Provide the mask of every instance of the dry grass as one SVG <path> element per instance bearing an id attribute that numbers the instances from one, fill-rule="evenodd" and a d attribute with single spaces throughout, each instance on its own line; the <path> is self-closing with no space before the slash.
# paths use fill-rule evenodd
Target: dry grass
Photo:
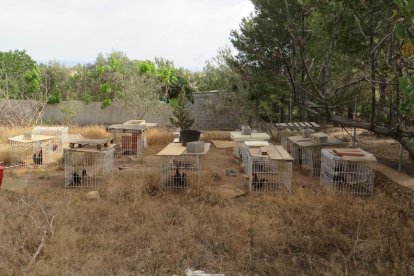
<path id="1" fill-rule="evenodd" d="M 159 145 L 165 145 L 172 142 L 174 138 L 174 135 L 169 131 L 165 129 L 161 128 L 153 128 L 148 130 L 148 143 L 150 146 Z"/>
<path id="2" fill-rule="evenodd" d="M 202 137 L 203 141 L 207 142 L 211 142 L 211 140 L 231 140 L 230 137 L 230 133 L 227 131 L 209 131 L 207 132 L 203 132 Z"/>
<path id="3" fill-rule="evenodd" d="M 31 183 L 27 193 L 18 197 L 0 190 L 0 275 L 40 274 L 45 275 L 182 275 L 185 269 L 191 267 L 213 272 L 221 272 L 227 275 L 291 275 L 304 274 L 327 275 L 348 274 L 412 275 L 414 271 L 414 213 L 409 200 L 388 189 L 377 188 L 374 197 L 337 196 L 324 192 L 319 186 L 296 188 L 291 195 L 250 195 L 230 200 L 222 199 L 216 191 L 218 183 L 212 178 L 210 169 L 204 172 L 201 186 L 192 188 L 182 193 L 165 193 L 159 187 L 159 168 L 146 166 L 141 164 L 124 171 L 116 171 L 111 184 L 100 189 L 102 199 L 93 201 L 86 199 L 85 192 L 62 188 L 63 175 L 53 167 L 43 171 L 27 171 L 21 177 L 30 175 Z M 144 161 L 152 157 L 148 152 L 156 152 L 171 140 L 171 136 L 162 130 L 153 130 L 149 140 L 152 146 L 145 152 Z M 38 247 L 48 221 L 42 211 L 42 207 L 49 219 L 55 215 L 52 234 L 47 237 L 45 247 L 32 267 L 26 270 L 28 262 Z M 212 149 L 212 161 L 229 152 Z M 387 188 L 390 184 L 380 178 L 376 182 Z M 224 169 L 218 165 L 212 169 Z"/>
<path id="4" fill-rule="evenodd" d="M 82 126 L 70 127 L 69 132 L 71 134 L 81 134 L 83 138 L 98 139 L 110 138 L 110 134 L 106 131 L 104 126 L 98 125 L 92 125 L 88 126 Z"/>

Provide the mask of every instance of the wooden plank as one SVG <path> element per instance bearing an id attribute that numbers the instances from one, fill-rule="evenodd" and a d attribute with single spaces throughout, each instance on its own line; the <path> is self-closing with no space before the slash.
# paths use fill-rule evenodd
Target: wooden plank
<path id="1" fill-rule="evenodd" d="M 310 128 L 313 126 L 307 122 L 304 122 L 305 126 Z"/>
<path id="2" fill-rule="evenodd" d="M 297 123 L 292 123 L 295 125 L 293 126 L 299 127 L 301 126 Z"/>
<path id="3" fill-rule="evenodd" d="M 260 148 L 249 148 L 248 150 L 250 155 L 254 157 L 262 157 L 262 156 Z"/>
<path id="4" fill-rule="evenodd" d="M 303 127 L 307 126 L 302 122 L 297 123 L 302 127 Z"/>
<path id="5" fill-rule="evenodd" d="M 364 157 L 365 155 L 365 154 L 360 148 L 359 150 L 355 149 L 342 149 L 334 148 L 333 151 L 335 153 L 338 155 L 343 156 L 347 156 Z"/>
<path id="6" fill-rule="evenodd" d="M 275 146 L 276 149 L 285 161 L 293 161 L 293 157 L 281 146 Z"/>
<path id="7" fill-rule="evenodd" d="M 159 156 L 178 156 L 183 154 L 186 149 L 187 148 L 183 146 L 179 143 L 170 143 L 162 150 L 156 155 Z"/>
<path id="8" fill-rule="evenodd" d="M 273 160 L 283 160 L 283 158 L 279 152 L 279 150 L 278 152 L 274 146 L 267 146 L 269 147 L 265 147 L 266 152 L 267 150 L 267 155 Z"/>
<path id="9" fill-rule="evenodd" d="M 246 141 L 243 143 L 249 147 L 262 147 L 269 146 L 269 142 L 265 141 Z"/>
<path id="10" fill-rule="evenodd" d="M 316 128 L 320 128 L 320 127 L 317 123 L 313 122 L 310 122 L 311 125 Z"/>

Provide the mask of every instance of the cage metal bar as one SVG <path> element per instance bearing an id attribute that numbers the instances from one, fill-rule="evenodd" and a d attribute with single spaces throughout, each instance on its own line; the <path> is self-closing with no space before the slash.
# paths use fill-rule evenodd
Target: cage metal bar
<path id="1" fill-rule="evenodd" d="M 11 140 L 9 140 L 10 148 L 10 152 L 9 156 L 10 160 L 10 167 L 28 167 L 32 166 L 36 167 L 52 163 L 56 161 L 57 157 L 54 153 L 54 148 L 52 143 L 52 139 L 47 140 L 27 142 L 22 142 Z"/>
<path id="2" fill-rule="evenodd" d="M 248 186 L 250 191 L 258 193 L 261 192 L 291 192 L 292 170 L 292 162 L 288 162 L 283 160 L 273 160 L 268 156 L 253 156 L 247 151 L 247 167 L 246 171 L 248 176 Z"/>
<path id="3" fill-rule="evenodd" d="M 183 154 L 178 156 L 162 156 L 161 165 L 161 176 L 162 186 L 164 190 L 168 190 L 175 191 L 183 190 L 191 186 L 198 186 L 200 181 L 201 170 L 200 157 L 199 155 Z"/>
<path id="4" fill-rule="evenodd" d="M 100 151 L 84 151 L 77 149 L 64 149 L 64 157 L 65 179 L 65 187 L 70 188 L 96 188 L 111 181 L 114 155 L 114 148 L 113 147 Z"/>
<path id="5" fill-rule="evenodd" d="M 375 162 L 361 162 L 344 160 L 343 158 L 334 154 L 326 149 L 322 149 L 321 154 L 321 172 L 320 176 L 321 184 L 328 190 L 338 193 L 349 193 L 357 195 L 371 195 L 373 192 L 373 188 L 375 176 Z"/>
<path id="6" fill-rule="evenodd" d="M 115 157 L 119 158 L 122 157 L 130 157 L 139 158 L 142 156 L 145 144 L 145 138 L 146 134 L 133 132 L 112 132 L 112 138 L 115 144 L 116 144 L 115 149 Z"/>

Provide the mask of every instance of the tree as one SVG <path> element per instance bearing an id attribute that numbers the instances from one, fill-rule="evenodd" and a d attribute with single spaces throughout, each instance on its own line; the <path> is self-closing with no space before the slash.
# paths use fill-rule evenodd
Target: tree
<path id="1" fill-rule="evenodd" d="M 170 120 L 173 125 L 182 129 L 187 129 L 191 127 L 194 123 L 194 119 L 192 118 L 187 106 L 189 102 L 184 92 L 181 92 L 175 104 L 173 104 L 173 117 L 170 117 Z"/>
<path id="2" fill-rule="evenodd" d="M 36 94 L 40 91 L 40 73 L 39 68 L 35 61 L 24 51 L 14 50 L 16 51 L 0 52 L 0 88 L 6 93 L 8 98 L 13 99 L 26 99 L 35 98 Z"/>
<path id="3" fill-rule="evenodd" d="M 155 79 L 149 76 L 136 74 L 132 74 L 125 80 L 124 86 L 122 90 L 115 99 L 115 104 L 122 107 L 136 118 L 144 118 L 145 115 L 152 110 L 155 110 L 159 105 L 159 91 L 161 86 L 159 82 Z"/>
<path id="4" fill-rule="evenodd" d="M 395 114 L 392 110 L 395 104 L 400 107 L 404 100 L 404 94 L 399 92 L 398 80 L 404 70 L 411 70 L 409 66 L 399 66 L 407 57 L 401 57 L 401 40 L 395 35 L 401 20 L 397 5 L 384 0 L 378 1 L 369 0 L 327 1 L 311 0 L 307 1 L 265 0 L 252 0 L 256 12 L 251 16 L 242 20 L 240 30 L 231 32 L 231 42 L 240 51 L 235 60 L 235 67 L 243 78 L 254 85 L 267 82 L 273 85 L 265 86 L 258 96 L 265 94 L 275 95 L 279 98 L 291 98 L 302 116 L 309 114 L 344 125 L 364 128 L 379 134 L 395 138 L 413 155 L 414 151 L 407 142 L 414 136 L 414 131 L 409 128 L 409 120 L 400 113 Z M 288 83 L 289 91 L 280 89 Z M 357 110 L 352 110 L 357 96 Z M 367 113 L 361 112 L 369 106 Z"/>

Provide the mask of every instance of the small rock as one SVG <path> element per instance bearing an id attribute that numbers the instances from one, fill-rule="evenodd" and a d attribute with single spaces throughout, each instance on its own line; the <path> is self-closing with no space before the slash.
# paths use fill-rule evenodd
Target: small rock
<path id="1" fill-rule="evenodd" d="M 234 177 L 237 176 L 237 173 L 235 169 L 231 168 L 227 168 L 225 172 L 225 175 L 228 176 Z"/>
<path id="2" fill-rule="evenodd" d="M 87 198 L 92 200 L 96 200 L 100 199 L 100 196 L 98 191 L 91 191 L 87 193 L 86 196 Z"/>

